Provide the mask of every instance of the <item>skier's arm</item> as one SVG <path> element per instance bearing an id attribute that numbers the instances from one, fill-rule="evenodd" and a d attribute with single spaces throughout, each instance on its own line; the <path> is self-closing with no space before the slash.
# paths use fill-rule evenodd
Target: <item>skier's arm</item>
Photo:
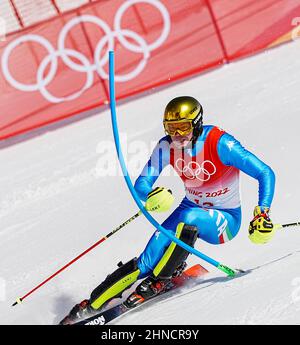
<path id="1" fill-rule="evenodd" d="M 233 166 L 237 168 L 245 173 L 250 176 L 258 180 L 259 186 L 259 196 L 258 205 L 264 207 L 270 208 L 273 199 L 275 186 L 275 175 L 272 169 L 253 154 L 245 149 L 234 137 L 226 133 L 220 139 L 218 143 L 218 153 L 221 160 L 223 164 Z"/>
<path id="2" fill-rule="evenodd" d="M 152 190 L 152 188 L 158 177 L 161 173 L 164 168 L 169 164 L 170 158 L 169 149 L 169 145 L 168 141 L 163 138 L 156 146 L 149 160 L 142 171 L 140 175 L 137 179 L 134 186 L 136 191 L 138 194 L 141 200 L 146 201 L 148 195 Z"/>

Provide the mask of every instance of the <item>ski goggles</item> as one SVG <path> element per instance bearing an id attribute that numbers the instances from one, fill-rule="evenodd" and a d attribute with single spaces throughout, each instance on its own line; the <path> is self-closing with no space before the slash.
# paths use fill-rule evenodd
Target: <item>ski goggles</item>
<path id="1" fill-rule="evenodd" d="M 168 121 L 164 122 L 164 126 L 166 133 L 172 136 L 173 136 L 177 133 L 182 136 L 185 136 L 191 133 L 193 129 L 192 122 L 193 121 L 173 121 L 167 122 Z"/>

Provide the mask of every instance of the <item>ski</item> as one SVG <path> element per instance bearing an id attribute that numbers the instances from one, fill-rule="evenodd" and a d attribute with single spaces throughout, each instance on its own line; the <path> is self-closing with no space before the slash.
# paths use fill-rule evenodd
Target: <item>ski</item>
<path id="1" fill-rule="evenodd" d="M 164 294 L 167 292 L 172 291 L 179 288 L 184 286 L 189 282 L 198 278 L 208 273 L 206 269 L 199 264 L 197 264 L 189 268 L 184 271 L 181 276 L 172 279 L 172 283 L 170 288 L 156 296 L 141 303 L 135 308 L 128 308 L 122 303 L 115 306 L 106 310 L 100 312 L 90 317 L 75 323 L 72 325 L 103 325 L 107 324 L 113 320 L 126 313 L 134 309 L 135 310 L 142 305 L 151 300 L 151 301 Z"/>

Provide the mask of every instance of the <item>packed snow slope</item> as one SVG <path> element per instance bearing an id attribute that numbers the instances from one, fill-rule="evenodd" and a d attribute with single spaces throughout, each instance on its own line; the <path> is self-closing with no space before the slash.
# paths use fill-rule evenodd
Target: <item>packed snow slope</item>
<path id="1" fill-rule="evenodd" d="M 118 170 L 112 135 L 109 108 L 99 114 L 0 150 L 0 222 L 0 267 L 1 285 L 0 324 L 56 324 L 76 302 L 88 297 L 90 292 L 114 269 L 120 260 L 124 262 L 140 254 L 154 230 L 144 217 L 139 217 L 96 249 L 25 300 L 23 304 L 12 308 L 12 303 L 58 269 L 136 212 L 136 207 Z M 299 181 L 300 71 L 300 42 L 292 43 L 163 89 L 154 90 L 141 97 L 119 105 L 117 109 L 120 131 L 123 138 L 130 171 L 134 179 L 146 162 L 155 142 L 163 136 L 162 115 L 166 103 L 175 96 L 188 94 L 198 98 L 204 106 L 206 124 L 216 124 L 232 134 L 245 146 L 273 168 L 277 177 L 276 192 L 271 213 L 274 223 L 284 223 L 300 220 L 299 203 Z M 224 279 L 223 274 L 194 256 L 189 258 L 189 264 L 200 262 L 211 271 L 209 276 L 191 289 L 147 307 L 136 310 L 114 323 L 123 324 L 300 324 L 300 228 L 294 228 L 279 232 L 270 244 L 259 246 L 252 244 L 247 237 L 247 227 L 258 199 L 257 182 L 242 173 L 241 186 L 243 209 L 243 222 L 238 236 L 228 244 L 214 246 L 198 240 L 196 248 L 227 265 L 246 269 L 248 274 L 233 280 Z M 171 188 L 176 198 L 176 206 L 183 196 L 183 187 L 179 178 L 173 175 L 159 178 L 157 185 Z M 160 221 L 169 215 L 154 216 Z M 111 176 L 104 176 L 108 169 Z"/>

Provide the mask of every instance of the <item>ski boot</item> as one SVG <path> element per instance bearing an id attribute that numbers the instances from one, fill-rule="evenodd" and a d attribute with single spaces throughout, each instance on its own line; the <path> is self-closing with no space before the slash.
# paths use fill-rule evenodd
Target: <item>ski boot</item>
<path id="1" fill-rule="evenodd" d="M 130 309 L 135 307 L 142 303 L 146 300 L 150 299 L 159 294 L 168 290 L 168 286 L 172 284 L 171 279 L 158 279 L 152 276 L 150 276 L 145 279 L 139 284 L 134 292 L 128 297 L 124 303 L 125 306 Z"/>
<path id="2" fill-rule="evenodd" d="M 128 297 L 124 304 L 127 308 L 133 308 L 145 301 L 161 293 L 166 292 L 173 287 L 172 279 L 180 277 L 184 271 L 187 266 L 187 262 L 184 262 L 178 266 L 173 273 L 172 278 L 164 279 L 159 279 L 152 276 L 147 277 L 141 284 L 139 284 L 135 291 Z"/>
<path id="3" fill-rule="evenodd" d="M 172 275 L 172 278 L 177 278 L 181 276 L 187 267 L 187 264 L 185 260 L 183 263 L 178 266 L 175 270 Z"/>
<path id="4" fill-rule="evenodd" d="M 70 325 L 82 319 L 84 319 L 92 315 L 96 312 L 91 308 L 89 300 L 84 300 L 80 303 L 75 305 L 68 315 L 58 324 L 63 325 Z"/>
<path id="5" fill-rule="evenodd" d="M 186 262 L 189 252 L 172 242 L 166 250 L 163 256 L 154 269 L 151 276 L 148 277 L 139 284 L 136 289 L 127 299 L 123 304 L 128 308 L 133 308 L 142 303 L 146 300 L 150 299 L 159 294 L 167 291 L 173 287 L 172 281 L 175 277 L 179 277 L 183 272 L 187 265 Z M 197 237 L 197 227 L 187 225 L 183 223 L 179 223 L 177 227 L 175 236 L 187 244 L 193 246 Z"/>

